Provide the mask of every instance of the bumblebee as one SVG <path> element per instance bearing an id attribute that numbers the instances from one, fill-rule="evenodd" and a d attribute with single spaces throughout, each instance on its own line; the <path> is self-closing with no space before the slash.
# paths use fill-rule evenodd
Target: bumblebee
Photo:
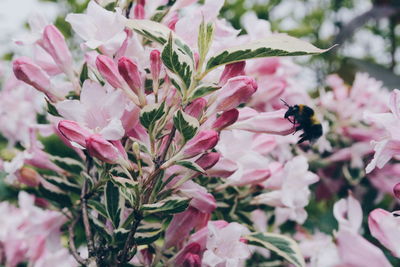
<path id="1" fill-rule="evenodd" d="M 318 138 L 322 136 L 323 132 L 321 123 L 319 121 L 316 117 L 313 109 L 305 105 L 301 104 L 292 106 L 288 104 L 283 100 L 281 99 L 284 104 L 288 107 L 288 109 L 284 116 L 284 118 L 289 120 L 295 127 L 295 133 L 298 131 L 303 130 L 303 132 L 300 136 L 300 140 L 296 143 L 298 144 L 308 140 L 310 143 L 314 143 Z"/>

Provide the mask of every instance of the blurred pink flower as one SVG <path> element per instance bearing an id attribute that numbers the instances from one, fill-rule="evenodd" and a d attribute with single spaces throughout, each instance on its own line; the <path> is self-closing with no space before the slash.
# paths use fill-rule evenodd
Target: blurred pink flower
<path id="1" fill-rule="evenodd" d="M 125 18 L 121 13 L 108 11 L 100 6 L 94 1 L 90 1 L 87 9 L 86 14 L 67 14 L 66 21 L 70 23 L 74 31 L 85 41 L 85 45 L 92 49 L 98 48 L 103 52 L 109 55 L 114 54 L 120 47 L 126 36 L 126 33 L 124 32 L 125 24 L 124 25 Z"/>
<path id="2" fill-rule="evenodd" d="M 368 223 L 370 231 L 372 236 L 379 240 L 380 243 L 392 252 L 395 257 L 400 258 L 400 220 L 399 215 L 395 212 L 391 213 L 385 210 L 379 208 L 374 210 L 369 214 L 368 219 Z"/>
<path id="3" fill-rule="evenodd" d="M 212 267 L 222 265 L 220 264 L 225 264 L 225 266 L 239 266 L 239 263 L 244 260 L 250 256 L 250 249 L 241 239 L 244 235 L 249 233 L 249 230 L 245 227 L 235 222 L 232 222 L 220 230 L 211 223 L 208 224 L 208 234 L 206 246 L 207 249 L 204 253 L 202 261 L 204 265 Z"/>

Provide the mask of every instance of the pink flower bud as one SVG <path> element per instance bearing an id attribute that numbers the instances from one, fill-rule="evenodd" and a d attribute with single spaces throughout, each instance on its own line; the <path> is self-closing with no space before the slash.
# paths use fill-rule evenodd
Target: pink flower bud
<path id="1" fill-rule="evenodd" d="M 393 188 L 393 192 L 396 198 L 400 199 L 400 183 L 397 183 Z"/>
<path id="2" fill-rule="evenodd" d="M 185 267 L 201 267 L 201 259 L 199 255 L 197 254 L 189 253 L 185 256 L 184 261 L 182 266 Z"/>
<path id="3" fill-rule="evenodd" d="M 220 154 L 217 152 L 210 152 L 205 154 L 204 154 L 199 158 L 195 161 L 195 163 L 205 170 L 212 168 L 219 160 L 220 158 Z"/>
<path id="4" fill-rule="evenodd" d="M 219 136 L 217 132 L 213 130 L 204 130 L 199 132 L 196 136 L 187 143 L 183 152 L 184 158 L 190 158 L 205 152 L 206 151 L 213 148 L 218 142 L 219 138 Z"/>
<path id="5" fill-rule="evenodd" d="M 120 161 L 121 160 L 121 156 L 118 150 L 114 145 L 97 134 L 93 134 L 93 135 L 86 139 L 86 147 L 90 155 L 91 155 L 105 162 L 109 163 L 114 164 Z"/>
<path id="6" fill-rule="evenodd" d="M 246 63 L 245 61 L 241 61 L 239 62 L 228 64 L 226 65 L 222 74 L 221 75 L 219 83 L 221 85 L 225 85 L 227 81 L 231 78 L 242 75 L 245 75 L 244 69 L 246 65 Z"/>
<path id="7" fill-rule="evenodd" d="M 203 111 L 207 104 L 207 100 L 206 100 L 203 98 L 198 98 L 191 102 L 185 109 L 185 113 L 186 113 L 191 116 L 199 119 Z"/>
<path id="8" fill-rule="evenodd" d="M 170 30 L 175 31 L 175 28 L 177 23 L 179 19 L 178 13 L 177 12 L 173 12 L 173 15 L 168 18 L 170 19 L 167 19 L 165 23 L 169 29 L 172 29 Z"/>
<path id="9" fill-rule="evenodd" d="M 67 73 L 71 73 L 72 69 L 72 57 L 64 38 L 61 32 L 53 25 L 47 25 L 44 29 L 43 35 L 43 39 L 41 40 L 40 44 L 43 48 L 45 50 L 50 54 L 54 61 L 60 69 Z"/>
<path id="10" fill-rule="evenodd" d="M 45 93 L 48 98 L 52 101 L 56 101 L 60 99 L 60 98 L 56 96 L 49 91 L 51 85 L 49 76 L 45 73 L 46 72 L 33 62 L 30 58 L 25 57 L 21 57 L 13 61 L 13 71 L 17 79 L 22 81 L 32 86 L 39 91 Z"/>
<path id="11" fill-rule="evenodd" d="M 40 183 L 41 176 L 33 169 L 25 167 L 23 167 L 19 170 L 18 177 L 18 181 L 31 187 L 35 187 L 39 185 Z"/>
<path id="12" fill-rule="evenodd" d="M 90 137 L 91 133 L 87 130 L 83 128 L 77 123 L 73 121 L 67 120 L 63 120 L 58 123 L 58 129 L 64 136 L 66 138 L 71 141 L 76 143 L 83 147 L 87 146 L 86 145 L 86 139 Z"/>
<path id="13" fill-rule="evenodd" d="M 107 81 L 109 84 L 115 88 L 122 88 L 122 77 L 119 75 L 118 68 L 114 61 L 110 58 L 104 55 L 98 55 L 96 59 L 96 64 L 97 68 L 101 74 Z"/>
<path id="14" fill-rule="evenodd" d="M 160 51 L 156 49 L 155 49 L 151 51 L 150 56 L 150 69 L 153 81 L 158 81 L 159 79 L 161 68 L 161 62 Z"/>
<path id="15" fill-rule="evenodd" d="M 144 19 L 145 17 L 145 10 L 143 5 L 139 3 L 134 7 L 134 18 L 137 19 Z"/>
<path id="16" fill-rule="evenodd" d="M 173 216 L 173 218 L 166 231 L 165 238 L 165 247 L 168 248 L 179 245 L 181 243 L 187 238 L 192 230 L 196 227 L 202 216 L 206 215 L 193 207 L 190 207 L 185 211 L 177 214 Z"/>
<path id="17" fill-rule="evenodd" d="M 178 266 L 201 266 L 201 260 L 199 256 L 202 250 L 200 244 L 199 244 L 195 242 L 189 244 L 180 251 L 175 260 L 175 265 Z"/>
<path id="18" fill-rule="evenodd" d="M 138 68 L 136 63 L 132 60 L 129 58 L 125 57 L 121 57 L 118 62 L 118 68 L 119 72 L 131 89 L 136 95 L 140 95 L 141 94 L 142 82 L 141 75 Z"/>
<path id="19" fill-rule="evenodd" d="M 280 110 L 268 112 L 254 113 L 251 117 L 247 117 L 247 116 L 243 119 L 241 119 L 241 110 L 240 112 L 239 121 L 229 128 L 231 129 L 238 129 L 252 132 L 257 133 L 264 133 L 280 135 L 288 135 L 294 131 L 293 124 L 288 121 L 288 120 L 283 117 L 286 111 L 284 108 Z"/>
<path id="20" fill-rule="evenodd" d="M 238 76 L 230 79 L 219 91 L 218 98 L 216 102 L 216 111 L 224 111 L 236 108 L 239 105 L 248 101 L 252 95 L 256 92 L 257 88 L 257 84 L 253 78 L 246 76 Z"/>
<path id="21" fill-rule="evenodd" d="M 239 116 L 239 111 L 236 109 L 232 109 L 222 113 L 221 116 L 219 116 L 213 124 L 211 128 L 217 130 L 215 131 L 220 131 L 225 128 L 231 125 L 236 122 Z"/>

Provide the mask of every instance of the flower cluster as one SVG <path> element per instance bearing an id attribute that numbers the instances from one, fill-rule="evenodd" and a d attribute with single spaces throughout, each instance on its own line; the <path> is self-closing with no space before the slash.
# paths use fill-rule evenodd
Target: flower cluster
<path id="1" fill-rule="evenodd" d="M 351 87 L 335 74 L 326 79 L 327 88 L 314 100 L 307 93 L 308 85 L 299 78 L 301 68 L 283 56 L 311 55 L 326 52 L 304 41 L 283 34 L 271 33 L 269 23 L 250 13 L 243 15 L 244 35 L 218 16 L 224 0 L 189 1 L 139 0 L 102 5 L 90 0 L 85 14 L 69 14 L 66 18 L 76 36 L 78 51 L 71 51 L 63 35 L 55 26 L 38 19 L 31 21 L 31 33 L 28 39 L 17 43 L 34 49 L 34 57 L 17 57 L 12 61 L 13 74 L 1 93 L 0 131 L 9 143 L 1 152 L 1 165 L 10 188 L 29 192 L 45 200 L 48 211 L 33 206 L 33 196 L 19 192 L 19 208 L 2 202 L 3 214 L 16 214 L 0 224 L 5 229 L 0 238 L 0 262 L 12 267 L 24 261 L 37 266 L 51 266 L 56 260 L 58 265 L 113 266 L 243 266 L 247 263 L 285 261 L 297 266 L 391 266 L 379 247 L 365 239 L 361 233 L 363 213 L 359 201 L 368 197 L 364 182 L 373 184 L 382 199 L 397 184 L 398 164 L 389 161 L 397 156 L 396 133 L 398 117 L 397 91 L 392 92 L 389 108 L 386 104 L 389 94 L 380 83 L 364 74 L 358 74 Z M 296 125 L 285 118 L 286 108 L 281 98 L 292 105 L 304 104 L 314 109 L 325 133 L 315 145 L 297 146 Z M 370 213 L 369 226 L 373 235 L 398 258 L 398 242 L 388 233 L 397 227 L 397 218 L 379 208 Z M 329 204 L 339 227 L 322 228 L 312 211 Z M 68 237 L 69 255 L 61 244 L 60 231 Z M 368 164 L 373 153 L 372 140 L 376 140 L 374 159 Z M 349 186 L 355 191 L 345 199 Z"/>

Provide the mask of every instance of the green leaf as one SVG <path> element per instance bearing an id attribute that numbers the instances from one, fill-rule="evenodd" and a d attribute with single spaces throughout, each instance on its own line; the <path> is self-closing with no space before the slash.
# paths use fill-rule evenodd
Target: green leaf
<path id="1" fill-rule="evenodd" d="M 164 25 L 160 23 L 148 20 L 135 20 L 129 19 L 127 20 L 126 21 L 126 26 L 134 31 L 150 40 L 154 41 L 163 45 L 167 42 L 169 34 L 171 31 L 169 28 Z"/>
<path id="2" fill-rule="evenodd" d="M 98 201 L 90 199 L 89 201 L 88 199 L 88 206 L 92 209 L 96 211 L 103 216 L 103 217 L 108 218 L 108 214 L 106 208 L 103 204 Z"/>
<path id="3" fill-rule="evenodd" d="M 100 235 L 107 240 L 107 242 L 111 243 L 112 241 L 112 235 L 108 229 L 103 222 L 102 222 L 95 217 L 90 215 L 90 219 L 96 231 L 95 232 L 95 233 Z"/>
<path id="4" fill-rule="evenodd" d="M 146 221 L 146 223 L 139 226 L 135 235 L 135 240 L 137 245 L 145 245 L 150 244 L 156 241 L 161 235 L 162 231 L 163 231 L 162 226 L 160 223 L 147 223 Z"/>
<path id="5" fill-rule="evenodd" d="M 197 119 L 185 113 L 180 110 L 178 110 L 175 114 L 173 118 L 174 125 L 183 137 L 185 142 L 186 142 L 194 137 L 199 127 L 199 123 Z"/>
<path id="6" fill-rule="evenodd" d="M 151 130 L 154 125 L 158 120 L 162 118 L 162 117 L 165 113 L 164 108 L 165 104 L 164 102 L 160 104 L 153 104 L 147 105 L 141 110 L 140 115 L 140 121 L 141 123 L 146 129 Z"/>
<path id="7" fill-rule="evenodd" d="M 184 46 L 179 39 L 174 39 L 172 33 L 170 33 L 168 40 L 162 51 L 161 58 L 164 64 L 174 75 L 171 77 L 179 87 L 178 88 L 182 92 L 188 89 L 192 82 L 194 70 L 194 63 L 193 54 L 190 50 L 189 53 L 181 48 Z M 177 79 L 173 76 L 180 77 Z"/>
<path id="8" fill-rule="evenodd" d="M 52 162 L 59 166 L 61 168 L 71 173 L 77 174 L 79 175 L 85 168 L 85 167 L 81 162 L 76 160 L 72 158 L 65 157 L 61 157 L 52 155 L 50 159 L 52 160 Z"/>
<path id="9" fill-rule="evenodd" d="M 304 258 L 301 253 L 297 243 L 292 239 L 283 235 L 272 233 L 264 233 L 256 232 L 258 233 L 253 233 L 244 237 L 248 242 L 249 245 L 253 245 L 265 248 L 272 251 L 276 253 L 291 263 L 298 267 L 305 267 L 305 263 Z"/>
<path id="10" fill-rule="evenodd" d="M 205 170 L 199 166 L 199 165 L 194 162 L 188 161 L 178 161 L 174 164 L 182 166 L 189 169 L 196 171 L 196 172 L 205 173 Z"/>
<path id="11" fill-rule="evenodd" d="M 124 206 L 124 198 L 120 195 L 119 188 L 110 181 L 108 181 L 105 187 L 105 205 L 107 213 L 109 218 L 112 222 L 115 228 L 119 227 L 121 213 Z"/>
<path id="12" fill-rule="evenodd" d="M 169 214 L 173 214 L 177 213 L 182 212 L 188 207 L 190 200 L 190 199 L 185 198 L 176 196 L 172 196 L 172 197 L 167 198 L 157 203 L 149 204 L 145 204 L 142 206 L 142 210 L 147 212 L 148 213 L 154 213 L 161 212 Z"/>
<path id="13" fill-rule="evenodd" d="M 47 112 L 51 115 L 59 117 L 61 117 L 61 116 L 58 112 L 55 106 L 46 98 L 45 99 L 47 103 Z"/>
<path id="14" fill-rule="evenodd" d="M 82 70 L 80 74 L 80 82 L 81 86 L 82 86 L 85 80 L 89 78 L 88 72 L 88 68 L 87 63 L 85 63 L 82 68 Z"/>
<path id="15" fill-rule="evenodd" d="M 120 177 L 112 176 L 112 180 L 117 186 L 128 189 L 135 190 L 137 188 L 138 184 L 139 183 L 130 179 Z"/>
<path id="16" fill-rule="evenodd" d="M 255 58 L 282 56 L 291 56 L 310 55 L 319 54 L 327 51 L 330 49 L 320 49 L 305 41 L 283 34 L 271 34 L 266 38 L 226 49 L 211 57 L 206 64 L 206 71 L 209 71 L 219 66 L 223 65 Z"/>
<path id="17" fill-rule="evenodd" d="M 214 84 L 203 84 L 194 89 L 193 93 L 190 98 L 190 100 L 193 100 L 207 95 L 212 93 L 217 90 L 221 88 L 222 87 Z"/>
<path id="18" fill-rule="evenodd" d="M 204 61 L 209 50 L 211 46 L 214 32 L 214 26 L 211 22 L 206 24 L 203 19 L 200 25 L 199 29 L 198 40 L 199 60 L 200 63 L 201 61 L 201 64 L 199 64 L 199 68 L 201 68 Z"/>

